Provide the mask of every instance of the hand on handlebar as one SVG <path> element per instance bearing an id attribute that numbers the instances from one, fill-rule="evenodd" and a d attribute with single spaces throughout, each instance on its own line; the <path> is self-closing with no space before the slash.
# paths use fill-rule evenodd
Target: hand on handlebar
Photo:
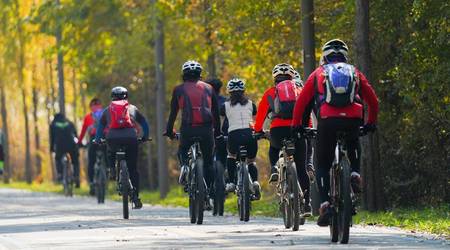
<path id="1" fill-rule="evenodd" d="M 360 134 L 363 135 L 367 135 L 369 133 L 374 132 L 378 129 L 377 128 L 376 124 L 365 124 L 364 126 L 360 127 Z"/>
<path id="2" fill-rule="evenodd" d="M 169 139 L 174 140 L 176 137 L 176 132 L 175 134 L 172 130 L 172 132 L 167 131 L 162 135 L 168 137 Z"/>

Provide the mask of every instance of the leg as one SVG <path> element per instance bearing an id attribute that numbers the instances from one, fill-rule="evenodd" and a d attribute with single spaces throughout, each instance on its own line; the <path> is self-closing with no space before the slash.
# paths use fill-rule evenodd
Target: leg
<path id="1" fill-rule="evenodd" d="M 258 148 L 257 141 L 258 140 L 254 139 L 250 131 L 247 138 L 248 143 L 247 146 L 248 162 L 247 160 L 249 172 L 253 182 L 259 181 L 258 180 L 258 170 L 256 166 L 256 157 Z"/>
<path id="2" fill-rule="evenodd" d="M 297 177 L 299 181 L 301 187 L 304 193 L 305 204 L 309 207 L 310 199 L 310 183 L 309 178 L 306 171 L 306 165 L 307 149 L 306 140 L 302 139 L 301 140 L 297 140 L 295 145 L 296 149 L 295 155 L 294 156 L 294 160 L 296 165 L 297 173 Z"/>
<path id="3" fill-rule="evenodd" d="M 212 183 L 214 179 L 213 159 L 214 143 L 214 139 L 212 129 L 208 129 L 207 131 L 205 128 L 204 136 L 202 136 L 202 139 L 200 143 L 200 147 L 203 154 L 204 166 L 204 175 L 207 186 L 210 188 Z"/>
<path id="4" fill-rule="evenodd" d="M 96 152 L 99 146 L 93 143 L 90 143 L 88 147 L 88 167 L 87 171 L 88 175 L 88 180 L 90 184 L 93 183 L 94 179 L 94 169 L 96 158 Z"/>
<path id="5" fill-rule="evenodd" d="M 316 182 L 317 180 L 319 190 L 321 203 L 329 201 L 329 196 L 328 194 L 330 186 L 330 177 L 329 173 L 334 157 L 334 151 L 336 144 L 336 134 L 332 124 L 328 125 L 329 121 L 321 120 L 318 125 L 317 152 L 317 165 Z"/>
<path id="6" fill-rule="evenodd" d="M 127 145 L 126 152 L 126 160 L 131 182 L 134 188 L 136 195 L 139 196 L 139 174 L 137 168 L 138 147 L 137 140 L 136 142 L 130 143 Z"/>
<path id="7" fill-rule="evenodd" d="M 63 168 L 62 162 L 63 152 L 59 150 L 56 150 L 55 155 L 55 160 L 57 175 L 57 180 L 60 181 L 62 180 Z"/>

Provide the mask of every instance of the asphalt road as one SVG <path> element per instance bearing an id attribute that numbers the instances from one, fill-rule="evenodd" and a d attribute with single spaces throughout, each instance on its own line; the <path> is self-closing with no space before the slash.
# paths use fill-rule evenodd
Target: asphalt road
<path id="1" fill-rule="evenodd" d="M 44 193 L 39 193 L 10 189 L 0 189 L 0 249 L 130 249 L 148 249 L 152 248 L 169 249 L 199 248 L 212 249 L 224 248 L 239 249 L 268 249 L 272 248 L 295 249 L 450 249 L 449 241 L 432 240 L 406 233 L 400 230 L 378 227 L 368 227 L 354 226 L 351 230 L 351 236 L 349 245 L 330 244 L 328 228 L 321 228 L 312 223 L 302 226 L 297 233 L 284 229 L 281 218 L 254 217 L 247 223 L 240 222 L 236 216 L 212 217 L 208 211 L 203 225 L 193 225 L 188 222 L 188 209 L 144 205 L 144 209 L 131 211 L 130 220 L 121 220 L 121 203 L 109 201 L 103 205 L 97 205 L 95 199 L 86 197 L 67 198 L 59 195 Z"/>

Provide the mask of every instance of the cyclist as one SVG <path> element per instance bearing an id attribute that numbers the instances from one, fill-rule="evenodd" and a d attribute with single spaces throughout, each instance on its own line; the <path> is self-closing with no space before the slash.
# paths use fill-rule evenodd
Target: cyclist
<path id="1" fill-rule="evenodd" d="M 76 129 L 73 123 L 67 119 L 63 113 L 59 113 L 55 115 L 53 120 L 50 125 L 50 150 L 55 153 L 55 158 L 57 173 L 57 181 L 60 182 L 62 181 L 62 176 L 63 168 L 62 159 L 65 154 L 69 153 L 73 165 L 75 184 L 76 188 L 80 188 L 80 182 L 79 175 L 80 171 L 79 166 L 79 155 L 77 143 L 78 142 Z"/>
<path id="2" fill-rule="evenodd" d="M 91 112 L 87 114 L 84 118 L 82 128 L 80 134 L 78 138 L 78 144 L 82 146 L 82 141 L 87 131 L 89 136 L 88 151 L 88 179 L 90 188 L 89 195 L 95 195 L 94 178 L 94 167 L 96 159 L 96 153 L 98 150 L 102 150 L 102 146 L 98 144 L 92 143 L 91 142 L 95 137 L 96 131 L 96 127 L 100 118 L 102 114 L 103 110 L 100 99 L 94 97 L 90 102 L 90 106 Z"/>
<path id="3" fill-rule="evenodd" d="M 231 99 L 227 101 L 221 106 L 221 115 L 226 117 L 229 123 L 228 134 L 228 144 L 227 142 L 228 154 L 226 165 L 228 170 L 229 182 L 226 186 L 226 192 L 234 192 L 236 185 L 236 158 L 240 148 L 240 146 L 246 146 L 247 150 L 247 160 L 249 173 L 253 181 L 253 185 L 255 188 L 255 199 L 260 200 L 260 185 L 258 182 L 258 173 L 255 160 L 258 148 L 257 141 L 253 136 L 253 118 L 256 114 L 256 106 L 245 94 L 245 85 L 244 81 L 238 78 L 234 78 L 229 81 L 227 85 L 227 89 Z"/>
<path id="4" fill-rule="evenodd" d="M 359 129 L 363 122 L 363 99 L 368 105 L 368 119 L 363 129 L 368 132 L 375 130 L 378 110 L 378 101 L 373 89 L 364 75 L 347 62 L 348 47 L 344 42 L 338 39 L 333 39 L 324 44 L 322 51 L 322 65 L 309 76 L 296 104 L 294 112 L 293 126 L 298 132 L 302 132 L 303 119 L 310 111 L 305 108 L 314 104 L 318 120 L 317 157 L 318 161 L 317 177 L 321 201 L 320 214 L 318 221 L 318 226 L 328 226 L 332 212 L 329 200 L 329 171 L 332 165 L 336 141 L 336 132 L 341 131 L 347 132 L 346 143 L 352 171 L 351 176 L 352 189 L 356 192 L 360 192 L 361 178 L 359 173 L 360 159 Z"/>
<path id="5" fill-rule="evenodd" d="M 216 140 L 215 151 L 215 153 L 216 161 L 220 162 L 224 167 L 226 163 L 227 153 L 227 148 L 225 140 L 221 137 Z M 219 107 L 220 107 L 225 103 L 226 99 L 226 97 L 222 96 L 220 93 L 221 88 L 223 84 L 221 80 L 216 78 L 212 78 L 214 79 L 209 79 L 205 81 L 206 83 L 210 84 L 213 88 L 216 95 Z M 228 123 L 227 119 L 224 119 L 222 123 L 221 130 L 223 135 L 227 135 Z"/>
<path id="6" fill-rule="evenodd" d="M 301 88 L 296 86 L 293 80 L 295 76 L 295 71 L 291 65 L 284 63 L 276 65 L 273 69 L 272 74 L 275 85 L 266 90 L 259 104 L 254 128 L 257 134 L 262 134 L 263 124 L 270 112 L 272 117 L 270 128 L 270 139 L 269 158 L 271 166 L 271 174 L 269 182 L 276 182 L 278 179 L 278 171 L 276 167 L 283 140 L 291 138 L 291 130 L 290 125 L 292 122 L 292 111 Z M 297 170 L 298 178 L 301 187 L 304 192 L 305 202 L 305 213 L 303 216 L 311 216 L 310 198 L 310 185 L 309 178 L 305 170 L 307 150 L 305 140 L 296 140 L 295 145 L 296 151 L 294 155 L 294 159 Z"/>
<path id="7" fill-rule="evenodd" d="M 179 179 L 179 184 L 185 185 L 188 171 L 188 151 L 193 142 L 191 138 L 196 137 L 200 138 L 200 146 L 204 162 L 205 176 L 205 180 L 208 187 L 210 187 L 214 177 L 213 164 L 214 137 L 218 137 L 221 135 L 220 130 L 220 121 L 217 98 L 212 87 L 200 80 L 203 68 L 198 62 L 189 60 L 182 65 L 182 75 L 183 83 L 175 87 L 172 96 L 170 113 L 167 124 L 165 135 L 172 139 L 176 138 L 173 129 L 174 123 L 179 110 L 183 111 L 180 131 L 181 135 L 178 153 L 181 167 Z M 207 209 L 211 205 L 207 202 Z"/>
<path id="8" fill-rule="evenodd" d="M 126 88 L 119 86 L 113 88 L 111 91 L 111 97 L 112 101 L 108 107 L 104 109 L 96 130 L 95 142 L 99 142 L 104 136 L 104 130 L 107 128 L 106 136 L 105 134 L 109 156 L 109 162 L 112 164 L 111 168 L 115 171 L 115 152 L 121 147 L 125 147 L 126 161 L 131 182 L 134 188 L 133 195 L 131 199 L 134 204 L 134 208 L 138 209 L 142 208 L 142 203 L 139 197 L 139 174 L 137 169 L 138 147 L 138 134 L 136 125 L 139 124 L 142 129 L 142 141 L 145 141 L 149 139 L 149 127 L 146 119 L 139 111 L 136 106 L 128 103 L 128 92 Z"/>

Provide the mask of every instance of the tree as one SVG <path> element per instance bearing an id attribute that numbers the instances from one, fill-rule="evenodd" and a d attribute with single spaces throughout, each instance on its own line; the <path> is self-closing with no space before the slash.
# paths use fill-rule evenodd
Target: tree
<path id="1" fill-rule="evenodd" d="M 363 200 L 364 207 L 370 211 L 375 211 L 384 209 L 384 197 L 382 187 L 382 177 L 380 173 L 379 151 L 378 140 L 378 134 L 374 133 L 362 139 L 363 148 L 362 159 L 362 174 L 364 186 Z M 371 70 L 370 63 L 371 59 L 370 52 L 369 36 L 370 32 L 369 25 L 369 0 L 356 0 L 356 30 L 355 34 L 356 46 L 356 62 L 357 66 L 366 76 L 370 81 L 371 78 Z"/>
<path id="2" fill-rule="evenodd" d="M 301 13 L 302 19 L 301 26 L 301 30 L 303 53 L 304 75 L 304 79 L 306 80 L 310 74 L 314 71 L 315 67 L 315 53 L 314 18 L 314 7 L 313 0 L 301 0 Z"/>
<path id="3" fill-rule="evenodd" d="M 160 132 L 165 130 L 165 106 L 166 100 L 165 95 L 166 87 L 165 89 L 164 62 L 164 26 L 157 11 L 158 6 L 154 0 L 152 0 L 154 11 L 154 28 L 155 50 L 155 79 L 157 88 L 156 92 L 156 131 L 158 163 L 158 176 L 160 197 L 165 198 L 169 190 L 167 157 L 166 140 Z"/>
<path id="4" fill-rule="evenodd" d="M 55 38 L 56 36 L 57 57 L 57 61 L 58 81 L 58 85 L 59 91 L 58 89 L 59 103 L 59 112 L 65 114 L 65 96 L 64 75 L 64 57 L 62 49 L 62 24 L 61 20 L 56 20 L 57 24 L 56 25 L 56 31 Z M 60 1 L 56 0 L 56 4 L 58 8 L 60 5 Z"/>
<path id="5" fill-rule="evenodd" d="M 9 153 L 9 137 L 8 118 L 6 105 L 5 88 L 4 83 L 1 78 L 0 81 L 0 101 L 1 109 L 2 127 L 3 137 L 4 165 L 4 170 L 3 179 L 4 183 L 9 183 L 9 181 L 11 174 L 10 162 Z"/>

